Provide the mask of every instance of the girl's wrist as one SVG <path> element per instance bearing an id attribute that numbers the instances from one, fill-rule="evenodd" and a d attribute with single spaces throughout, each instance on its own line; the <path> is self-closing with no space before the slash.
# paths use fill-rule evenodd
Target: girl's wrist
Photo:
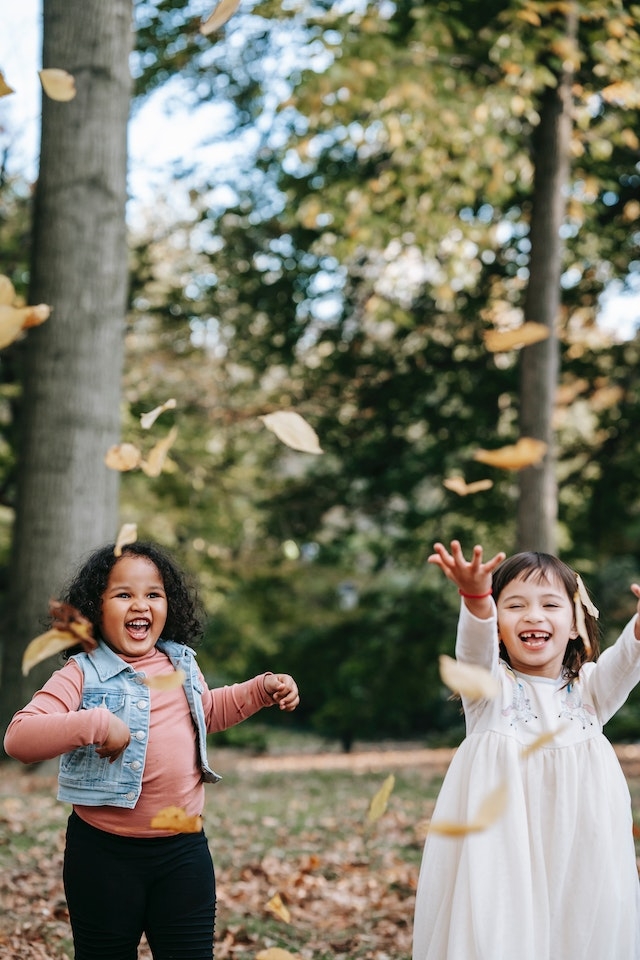
<path id="1" fill-rule="evenodd" d="M 492 595 L 492 591 L 491 587 L 488 591 L 482 593 L 476 594 L 472 593 L 468 593 L 459 588 L 459 595 L 465 599 L 474 600 L 481 600 L 487 598 Z"/>

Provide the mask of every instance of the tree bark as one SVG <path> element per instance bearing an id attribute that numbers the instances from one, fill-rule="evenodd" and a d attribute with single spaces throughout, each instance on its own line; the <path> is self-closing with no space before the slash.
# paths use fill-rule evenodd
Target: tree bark
<path id="1" fill-rule="evenodd" d="M 557 88 L 547 88 L 540 104 L 540 120 L 534 140 L 534 183 L 530 235 L 531 244 L 529 282 L 524 306 L 525 320 L 545 324 L 549 329 L 549 338 L 523 349 L 521 357 L 520 386 L 520 434 L 544 441 L 547 445 L 547 452 L 541 464 L 522 470 L 520 476 L 517 521 L 517 549 L 555 553 L 557 549 L 557 493 L 553 425 L 553 413 L 559 373 L 559 353 L 557 327 L 561 296 L 561 275 L 563 267 L 563 245 L 561 229 L 565 214 L 572 124 L 571 71 L 566 68 L 558 79 Z M 575 39 L 575 25 L 571 17 L 568 23 L 568 36 Z"/>
<path id="2" fill-rule="evenodd" d="M 3 664 L 0 682 L 0 717 L 2 728 L 56 664 L 49 660 L 23 681 L 20 662 L 26 643 L 42 630 L 50 598 L 56 595 L 74 567 L 90 549 L 114 537 L 117 531 L 119 475 L 104 465 L 104 453 L 120 436 L 120 405 L 128 267 L 125 217 L 127 161 L 127 130 L 131 88 L 129 62 L 132 39 L 132 0 L 43 0 L 43 67 L 63 68 L 75 77 L 77 94 L 70 102 L 55 102 L 43 94 L 39 177 L 35 197 L 30 302 L 51 304 L 52 316 L 42 327 L 30 330 L 22 346 L 24 391 L 20 414 L 18 483 L 9 595 L 12 601 L 3 622 Z"/>

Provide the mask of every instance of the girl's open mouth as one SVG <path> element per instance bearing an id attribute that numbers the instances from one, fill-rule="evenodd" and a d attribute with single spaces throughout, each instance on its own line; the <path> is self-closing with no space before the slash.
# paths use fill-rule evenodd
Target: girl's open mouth
<path id="1" fill-rule="evenodd" d="M 144 639 L 149 631 L 151 624 L 149 620 L 142 618 L 141 618 L 128 622 L 125 624 L 128 634 L 134 639 Z"/>
<path id="2" fill-rule="evenodd" d="M 549 639 L 550 635 L 548 633 L 538 632 L 527 632 L 519 635 L 520 640 L 528 647 L 531 649 L 538 649 L 544 646 Z"/>

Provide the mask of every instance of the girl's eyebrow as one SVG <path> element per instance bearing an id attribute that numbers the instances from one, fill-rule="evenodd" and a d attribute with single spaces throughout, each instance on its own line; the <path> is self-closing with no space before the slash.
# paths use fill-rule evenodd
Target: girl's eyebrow
<path id="1" fill-rule="evenodd" d="M 107 587 L 107 592 L 116 592 L 120 591 L 133 592 L 133 588 L 125 582 L 119 583 L 117 582 Z M 145 592 L 156 591 L 164 591 L 164 585 L 160 582 L 152 583 L 146 585 L 144 589 Z"/>
<path id="2" fill-rule="evenodd" d="M 560 600 L 564 599 L 564 594 L 549 592 L 539 595 L 541 599 L 553 599 Z M 509 594 L 505 596 L 506 591 L 505 590 L 499 599 L 503 598 L 511 600 L 521 600 L 525 601 L 528 599 L 526 596 L 518 594 Z"/>

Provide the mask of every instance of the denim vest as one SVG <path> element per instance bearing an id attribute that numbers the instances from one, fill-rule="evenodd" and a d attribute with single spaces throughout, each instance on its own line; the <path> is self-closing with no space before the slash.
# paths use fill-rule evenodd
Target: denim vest
<path id="1" fill-rule="evenodd" d="M 73 657 L 84 674 L 81 710 L 104 706 L 130 726 L 131 740 L 125 751 L 112 763 L 98 756 L 94 745 L 79 747 L 61 756 L 58 781 L 58 799 L 76 804 L 94 806 L 108 805 L 133 809 L 141 793 L 150 721 L 150 692 L 143 682 L 145 674 L 136 672 L 132 664 L 126 662 L 101 641 L 98 648 L 90 653 L 81 653 Z M 195 653 L 191 648 L 170 640 L 158 640 L 157 647 L 167 655 L 175 668 L 183 670 L 186 676 L 184 688 L 197 735 L 198 749 L 202 778 L 206 782 L 215 782 L 222 778 L 208 766 L 206 746 L 206 727 L 202 698 L 203 688 L 196 664 Z"/>

